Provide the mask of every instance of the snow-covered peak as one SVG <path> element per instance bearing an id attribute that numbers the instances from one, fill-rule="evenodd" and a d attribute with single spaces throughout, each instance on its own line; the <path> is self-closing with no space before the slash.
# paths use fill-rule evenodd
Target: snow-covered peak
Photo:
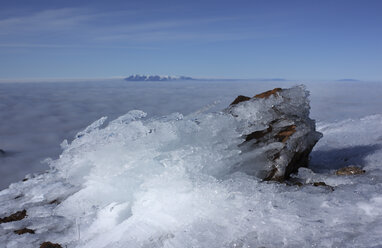
<path id="1" fill-rule="evenodd" d="M 124 79 L 127 81 L 164 81 L 183 80 L 193 80 L 193 78 L 184 76 L 170 76 L 166 75 L 162 76 L 158 75 L 144 75 L 134 74 Z"/>

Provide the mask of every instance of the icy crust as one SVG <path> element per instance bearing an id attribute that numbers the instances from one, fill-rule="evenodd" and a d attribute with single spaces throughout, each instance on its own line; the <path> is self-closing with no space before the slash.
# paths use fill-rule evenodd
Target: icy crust
<path id="1" fill-rule="evenodd" d="M 63 142 L 63 152 L 59 159 L 51 162 L 52 169 L 47 173 L 30 177 L 27 181 L 13 184 L 7 189 L 0 192 L 0 218 L 21 210 L 27 209 L 27 217 L 19 221 L 0 224 L 0 244 L 7 248 L 20 247 L 37 247 L 44 241 L 59 243 L 64 247 L 117 247 L 270 247 L 378 247 L 382 245 L 382 197 L 382 173 L 380 165 L 382 158 L 382 140 L 379 135 L 382 131 L 382 115 L 338 123 L 320 123 L 319 130 L 324 133 L 324 137 L 313 152 L 313 170 L 304 168 L 294 177 L 307 185 L 301 187 L 263 181 L 239 169 L 246 159 L 239 147 L 249 124 L 246 118 L 238 118 L 226 113 L 208 113 L 184 117 L 180 113 L 149 120 L 142 111 L 131 111 L 125 115 L 108 123 L 102 118 L 78 134 L 73 143 Z M 324 166 L 336 162 L 337 157 L 329 154 L 333 150 L 342 158 L 366 169 L 367 174 L 351 177 L 333 176 L 333 169 Z M 261 115 L 263 105 L 255 103 L 242 103 L 243 113 L 246 105 L 260 119 L 268 120 L 273 117 L 266 111 Z M 344 151 L 353 147 L 355 151 L 362 146 L 374 146 L 371 152 L 348 153 Z M 16 235 L 13 231 L 25 227 L 35 230 L 35 234 Z M 324 187 L 315 187 L 309 184 L 318 180 L 334 186 L 334 191 Z M 277 105 L 277 98 L 270 98 L 262 103 Z M 296 88 L 296 92 L 305 94 L 303 88 Z M 262 122 L 252 130 L 262 129 Z M 345 143 L 338 142 L 346 135 Z M 359 134 L 352 130 L 363 130 Z M 328 151 L 329 160 L 324 155 Z"/>

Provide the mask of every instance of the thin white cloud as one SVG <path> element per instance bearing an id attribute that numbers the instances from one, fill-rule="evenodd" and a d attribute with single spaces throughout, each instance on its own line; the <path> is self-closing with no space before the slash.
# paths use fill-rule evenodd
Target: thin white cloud
<path id="1" fill-rule="evenodd" d="M 205 42 L 209 42 L 225 40 L 239 40 L 248 39 L 249 36 L 241 33 L 227 32 L 217 32 L 213 33 L 197 32 L 187 32 L 175 30 L 164 30 L 162 31 L 155 31 L 134 33 L 122 34 L 102 37 L 98 38 L 99 40 L 112 41 L 124 41 L 143 42 L 147 42 L 174 41 L 182 41 L 193 40 L 191 41 L 199 40 Z"/>
<path id="2" fill-rule="evenodd" d="M 17 47 L 32 48 L 66 48 L 87 45 L 88 47 L 100 45 L 115 46 L 121 45 L 121 41 L 125 45 L 133 45 L 139 42 L 174 41 L 193 41 L 197 40 L 206 42 L 232 40 L 240 40 L 254 37 L 253 33 L 234 30 L 232 27 L 226 30 L 212 28 L 239 19 L 235 17 L 214 17 L 202 18 L 198 17 L 192 18 L 177 19 L 169 17 L 164 21 L 165 17 L 156 20 L 148 17 L 148 13 L 139 11 L 97 12 L 88 10 L 81 8 L 64 8 L 60 9 L 45 10 L 26 16 L 18 16 L 0 20 L 0 37 L 3 42 L 0 47 L 5 48 Z"/>
<path id="3" fill-rule="evenodd" d="M 69 8 L 60 9 L 46 10 L 27 16 L 13 17 L 1 20 L 0 21 L 0 34 L 17 34 L 30 33 L 38 31 L 44 31 L 67 30 L 87 21 L 88 21 L 95 17 L 94 14 L 88 14 L 84 13 L 79 9 Z"/>
<path id="4" fill-rule="evenodd" d="M 222 18 L 197 18 L 189 19 L 191 18 L 185 19 L 170 19 L 163 21 L 156 20 L 147 22 L 135 23 L 128 23 L 120 25 L 115 26 L 112 30 L 123 32 L 135 32 L 153 30 L 159 30 L 175 28 L 188 27 L 204 25 L 232 21 L 238 19 L 233 17 L 226 17 Z"/>
<path id="5" fill-rule="evenodd" d="M 44 10 L 31 15 L 7 18 L 7 19 L 0 20 L 0 34 L 25 32 L 46 31 L 59 31 L 63 29 L 66 30 L 82 26 L 88 26 L 93 30 L 108 30 L 112 32 L 137 32 L 151 30 L 157 30 L 206 24 L 231 20 L 235 18 L 223 17 L 225 18 L 201 18 L 177 20 L 164 20 L 144 21 L 138 22 L 125 18 L 124 23 L 118 23 L 107 26 L 97 23 L 97 26 L 94 22 L 100 19 L 109 19 L 116 16 L 120 17 L 124 15 L 131 14 L 131 12 L 108 12 L 98 13 L 87 10 L 75 8 L 65 8 L 61 9 Z M 139 16 L 139 13 L 135 12 L 135 16 Z M 145 15 L 148 13 L 141 13 L 140 16 Z"/>
<path id="6" fill-rule="evenodd" d="M 118 48 L 125 49 L 129 49 L 150 50 L 154 50 L 158 48 L 151 46 L 123 45 L 85 45 L 87 44 L 81 45 L 76 45 L 54 44 L 46 44 L 24 43 L 0 43 L 0 48 L 53 48 L 51 49 L 63 48 L 61 49 L 67 48 L 96 49 Z"/>
<path id="7" fill-rule="evenodd" d="M 73 45 L 69 45 L 51 44 L 42 44 L 24 43 L 0 43 L 0 47 L 7 48 L 73 48 L 78 47 L 80 46 Z"/>
<path id="8" fill-rule="evenodd" d="M 223 39 L 229 38 L 230 39 L 238 39 L 227 32 L 220 32 L 216 30 L 209 33 L 204 32 L 200 30 L 194 30 L 207 25 L 231 21 L 238 18 L 226 17 L 224 18 L 208 18 L 188 19 L 178 20 L 154 21 L 139 23 L 128 23 L 105 29 L 104 32 L 99 32 L 100 36 L 94 38 L 99 41 L 137 41 L 141 42 L 144 41 L 148 42 L 152 41 L 175 40 L 183 40 L 199 38 L 209 38 L 213 37 Z"/>

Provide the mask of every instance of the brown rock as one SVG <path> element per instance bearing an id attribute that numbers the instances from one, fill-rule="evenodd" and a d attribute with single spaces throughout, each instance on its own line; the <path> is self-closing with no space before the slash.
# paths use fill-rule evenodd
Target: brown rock
<path id="1" fill-rule="evenodd" d="M 250 100 L 251 98 L 246 96 L 240 95 L 229 105 L 234 105 L 239 103 L 242 102 Z"/>
<path id="2" fill-rule="evenodd" d="M 347 167 L 341 168 L 336 171 L 336 175 L 342 176 L 345 175 L 350 175 L 363 174 L 366 172 L 362 168 L 354 166 L 349 166 Z"/>
<path id="3" fill-rule="evenodd" d="M 41 244 L 40 247 L 41 248 L 61 248 L 63 247 L 59 244 L 57 243 L 45 242 Z"/>
<path id="4" fill-rule="evenodd" d="M 326 186 L 328 185 L 324 182 L 315 182 L 314 181 L 313 186 L 317 186 L 315 187 L 320 186 Z"/>
<path id="5" fill-rule="evenodd" d="M 272 90 L 271 90 L 255 95 L 254 98 L 267 98 L 271 96 L 271 95 L 275 95 L 276 96 L 278 92 L 280 92 L 283 90 L 280 88 L 276 88 Z"/>
<path id="6" fill-rule="evenodd" d="M 325 182 L 315 182 L 314 181 L 313 186 L 317 187 L 321 186 L 326 187 L 333 191 L 334 191 L 334 187 L 326 184 Z"/>
<path id="7" fill-rule="evenodd" d="M 253 132 L 245 137 L 245 141 L 249 141 L 254 139 L 258 140 L 268 134 L 272 131 L 272 126 L 270 126 L 265 130 L 257 131 Z"/>
<path id="8" fill-rule="evenodd" d="M 292 135 L 296 132 L 296 126 L 294 125 L 289 125 L 291 126 L 287 126 L 275 136 L 279 141 L 285 143 L 290 137 Z"/>
<path id="9" fill-rule="evenodd" d="M 11 222 L 16 221 L 18 221 L 23 219 L 27 216 L 27 212 L 24 208 L 24 210 L 16 212 L 17 213 L 12 214 L 9 216 L 2 218 L 0 218 L 0 224 L 3 223 Z"/>
<path id="10" fill-rule="evenodd" d="M 21 235 L 26 233 L 35 234 L 35 231 L 31 229 L 25 228 L 17 230 L 16 230 L 13 232 L 19 235 Z"/>

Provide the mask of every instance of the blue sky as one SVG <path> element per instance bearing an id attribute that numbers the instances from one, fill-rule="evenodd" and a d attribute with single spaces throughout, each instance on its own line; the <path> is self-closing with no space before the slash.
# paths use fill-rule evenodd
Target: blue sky
<path id="1" fill-rule="evenodd" d="M 156 0 L 144 1 L 72 1 L 38 0 L 30 1 L 2 0 L 0 12 L 0 78 L 91 78 L 121 76 L 137 73 L 141 74 L 180 75 L 215 78 L 276 78 L 299 79 L 330 79 L 353 78 L 364 80 L 382 80 L 382 1 L 363 0 L 279 1 L 268 0 L 204 1 L 160 1 Z"/>

